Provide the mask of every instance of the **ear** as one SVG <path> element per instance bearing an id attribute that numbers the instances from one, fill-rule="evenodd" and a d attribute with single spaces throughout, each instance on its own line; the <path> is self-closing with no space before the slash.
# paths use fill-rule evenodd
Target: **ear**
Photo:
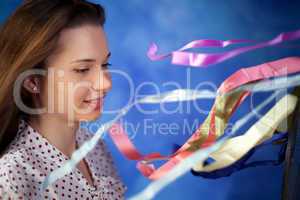
<path id="1" fill-rule="evenodd" d="M 36 77 L 30 76 L 32 77 L 28 77 L 24 80 L 23 85 L 24 88 L 31 93 L 35 94 L 40 93 L 40 86 L 39 79 Z"/>

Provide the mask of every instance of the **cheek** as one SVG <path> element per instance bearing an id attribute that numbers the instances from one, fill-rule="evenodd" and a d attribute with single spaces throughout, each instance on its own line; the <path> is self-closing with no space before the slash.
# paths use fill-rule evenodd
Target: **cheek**
<path id="1" fill-rule="evenodd" d="M 86 105 L 84 102 L 89 96 L 90 92 L 91 84 L 89 81 L 77 80 L 72 79 L 72 81 L 65 81 L 64 85 L 65 89 L 64 95 L 65 100 L 65 104 L 68 105 L 68 109 L 71 110 L 77 109 L 81 109 L 86 107 Z"/>
<path id="2" fill-rule="evenodd" d="M 81 86 L 80 82 L 72 81 L 68 79 L 59 79 L 57 78 L 53 80 L 53 83 L 49 82 L 46 83 L 44 87 L 42 97 L 44 104 L 48 109 L 50 113 L 56 112 L 54 113 L 66 113 L 70 111 L 68 110 L 74 110 L 72 106 L 76 106 L 77 108 L 81 108 L 83 104 L 82 102 L 87 98 L 88 92 L 89 92 L 88 87 Z"/>
<path id="3" fill-rule="evenodd" d="M 52 85 L 49 85 L 48 90 L 48 99 L 49 105 L 47 105 L 51 108 L 52 107 L 55 113 L 65 113 L 68 107 L 67 100 L 68 102 L 68 95 L 67 97 L 68 91 L 68 82 L 64 80 L 60 79 L 54 79 Z"/>
<path id="4" fill-rule="evenodd" d="M 69 90 L 71 90 L 68 95 L 70 100 L 71 100 L 72 97 L 73 99 L 74 105 L 75 105 L 79 108 L 80 108 L 84 105 L 83 102 L 84 100 L 88 98 L 89 91 L 87 87 L 82 86 L 80 87 L 76 87 L 72 89 L 70 87 Z"/>
<path id="5" fill-rule="evenodd" d="M 83 109 L 84 111 L 88 107 L 86 103 L 82 102 L 89 97 L 91 85 L 90 81 L 77 80 L 76 77 L 68 76 L 65 74 L 64 78 L 55 76 L 52 80 L 48 79 L 44 86 L 42 97 L 43 98 L 44 106 L 47 107 L 48 113 L 62 114 L 66 116 L 72 116 L 77 115 L 76 113 Z"/>

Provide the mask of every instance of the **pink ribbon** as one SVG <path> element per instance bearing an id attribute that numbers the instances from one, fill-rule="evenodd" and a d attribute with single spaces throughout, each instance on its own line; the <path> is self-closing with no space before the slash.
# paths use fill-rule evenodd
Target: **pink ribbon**
<path id="1" fill-rule="evenodd" d="M 227 52 L 221 53 L 214 53 L 210 54 L 206 53 L 201 53 L 183 52 L 192 48 L 207 47 L 226 47 L 233 44 L 238 44 L 246 42 L 253 42 L 253 40 L 229 40 L 225 41 L 219 40 L 199 40 L 193 41 L 176 51 L 166 54 L 161 55 L 157 55 L 158 48 L 155 43 L 151 44 L 148 50 L 147 54 L 149 58 L 153 61 L 162 60 L 170 56 L 172 57 L 172 64 L 181 65 L 185 65 L 195 67 L 204 67 L 222 62 L 238 55 L 252 50 L 275 45 L 279 44 L 283 42 L 295 40 L 300 38 L 300 30 L 295 30 L 297 31 L 282 33 L 278 35 L 278 36 L 271 40 L 266 42 L 262 42 L 252 46 L 248 46 L 235 49 Z"/>
<path id="2" fill-rule="evenodd" d="M 122 154 L 129 159 L 138 161 L 137 166 L 138 170 L 145 176 L 153 180 L 160 178 L 175 166 L 182 160 L 186 158 L 194 152 L 187 151 L 187 150 L 191 142 L 197 140 L 202 134 L 196 131 L 187 141 L 184 145 L 173 154 L 168 156 L 164 156 L 157 152 L 146 155 L 141 154 L 130 140 L 120 124 L 115 123 L 110 129 L 109 133 L 113 141 Z M 300 57 L 290 57 L 279 60 L 263 64 L 248 68 L 241 69 L 225 80 L 220 86 L 218 91 L 222 93 L 226 93 L 231 91 L 236 88 L 248 83 L 250 83 L 269 78 L 289 75 L 295 73 L 300 72 Z M 200 148 L 208 146 L 215 142 L 216 136 L 215 137 L 214 116 L 214 106 L 212 112 L 213 117 L 210 126 L 210 133 L 204 144 Z M 158 159 L 169 160 L 156 170 L 153 164 L 146 163 Z M 250 93 L 250 92 L 245 91 L 232 111 L 232 114 Z"/>

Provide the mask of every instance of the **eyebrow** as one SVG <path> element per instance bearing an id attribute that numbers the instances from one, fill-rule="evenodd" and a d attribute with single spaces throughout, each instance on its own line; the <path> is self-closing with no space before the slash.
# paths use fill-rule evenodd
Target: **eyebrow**
<path id="1" fill-rule="evenodd" d="M 96 60 L 91 58 L 84 58 L 86 59 L 81 59 L 72 61 L 71 63 L 86 62 L 96 62 Z M 110 56 L 111 58 L 111 53 L 110 51 L 106 57 L 107 60 Z"/>

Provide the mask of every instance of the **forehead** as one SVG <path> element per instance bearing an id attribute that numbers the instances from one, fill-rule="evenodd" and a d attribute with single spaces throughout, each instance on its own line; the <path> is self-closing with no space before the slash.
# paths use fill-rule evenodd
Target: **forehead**
<path id="1" fill-rule="evenodd" d="M 59 52 L 55 53 L 49 57 L 48 62 L 50 66 L 55 64 L 62 63 L 66 64 L 66 62 L 70 63 L 74 60 L 83 59 L 95 59 L 97 63 L 102 63 L 107 56 L 109 52 L 107 41 L 105 33 L 103 29 L 99 24 L 99 26 L 95 25 L 84 25 L 82 26 L 63 30 L 60 34 L 59 38 L 58 43 Z"/>

